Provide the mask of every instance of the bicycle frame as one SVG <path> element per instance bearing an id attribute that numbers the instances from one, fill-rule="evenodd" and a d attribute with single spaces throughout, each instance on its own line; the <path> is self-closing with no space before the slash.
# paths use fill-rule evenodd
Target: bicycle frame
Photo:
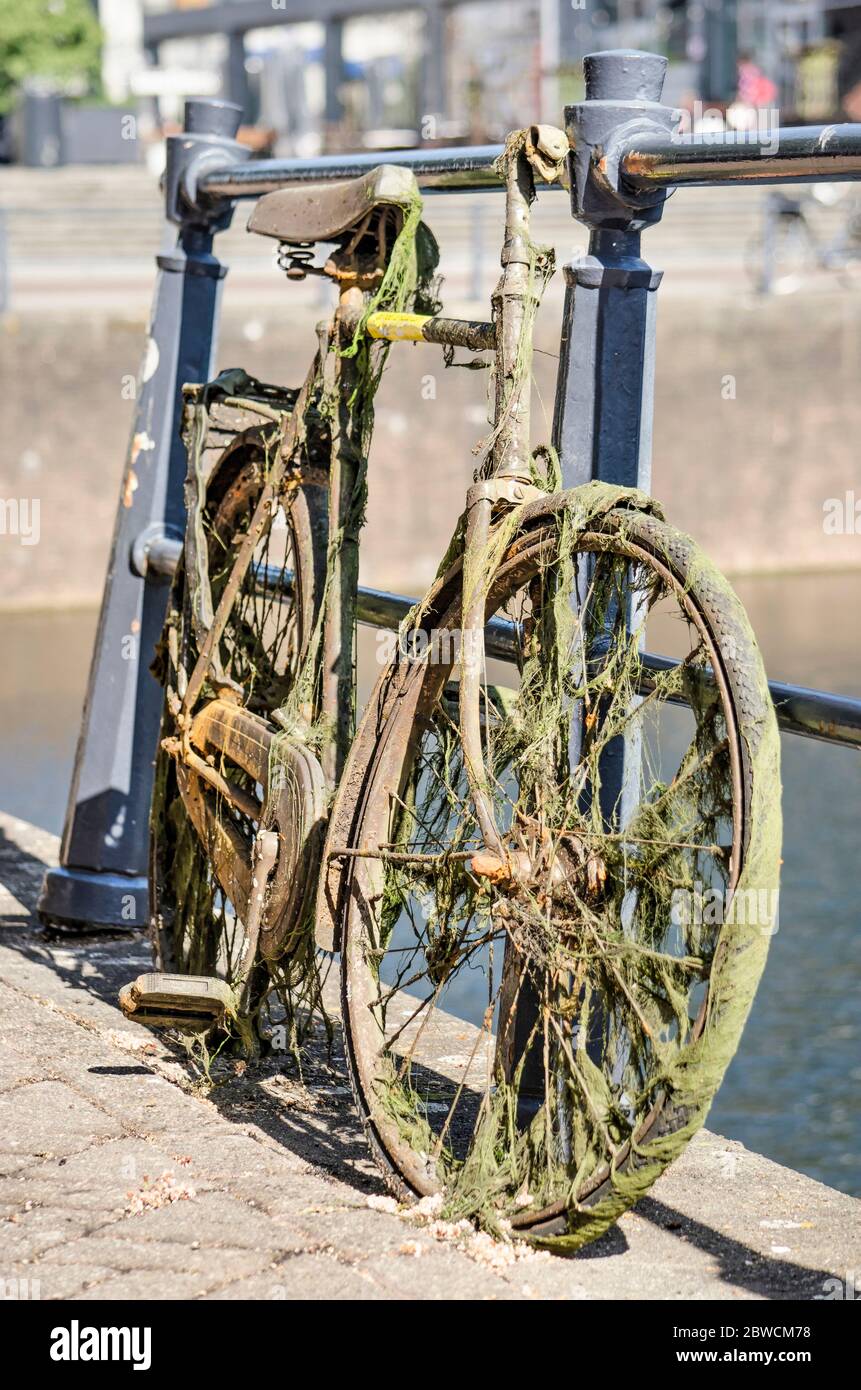
<path id="1" fill-rule="evenodd" d="M 212 253 L 213 237 L 230 222 L 235 201 L 288 183 L 348 178 L 386 160 L 413 168 L 420 185 L 434 192 L 498 186 L 498 148 L 420 151 L 252 164 L 234 140 L 240 113 L 227 102 L 191 102 L 187 108 L 185 134 L 169 139 L 165 192 L 168 223 L 177 230 L 175 252 L 159 256 L 160 279 L 127 467 L 130 477 L 145 439 L 149 449 L 146 486 L 134 491 L 131 508 L 121 504 L 72 785 L 60 867 L 48 872 L 38 908 L 44 920 L 139 927 L 148 921 L 146 865 L 152 765 L 162 690 L 146 670 L 165 607 L 164 575 L 176 555 L 182 520 L 182 456 L 177 429 L 183 382 L 207 379 L 223 268 Z M 689 183 L 771 183 L 861 178 L 861 127 L 852 125 L 782 131 L 779 137 L 678 136 L 675 113 L 660 102 L 665 60 L 655 55 L 603 53 L 586 57 L 586 100 L 566 110 L 573 215 L 590 229 L 589 255 L 565 268 L 566 296 L 553 439 L 561 460 L 563 488 L 594 478 L 649 489 L 655 309 L 660 276 L 640 256 L 640 233 L 659 219 L 668 189 Z M 861 745 L 861 702 L 774 684 L 772 688 L 782 726 L 811 737 Z M 365 605 L 392 618 L 384 596 L 362 597 L 351 570 L 338 581 L 353 596 L 351 616 Z M 470 512 L 473 544 L 480 544 L 494 498 L 476 494 Z M 123 662 L 121 634 L 140 631 L 139 663 Z M 485 628 L 477 604 L 464 623 L 480 634 Z M 337 703 L 345 672 L 339 670 L 326 699 Z M 496 484 L 517 485 L 502 465 Z M 327 639 L 331 656 L 339 641 L 334 625 Z M 509 458 L 523 461 L 515 439 Z M 468 717 L 471 698 L 467 679 L 464 709 Z"/>
<path id="2" fill-rule="evenodd" d="M 193 710 L 214 661 L 232 605 L 252 561 L 254 550 L 289 474 L 291 458 L 303 435 L 303 420 L 321 366 L 329 398 L 337 403 L 333 424 L 329 494 L 331 573 L 327 591 L 319 680 L 324 741 L 320 759 L 330 788 L 337 787 L 353 737 L 354 632 L 357 608 L 359 532 L 351 523 L 351 507 L 357 483 L 357 423 L 353 403 L 358 383 L 354 357 L 338 349 L 352 341 L 358 326 L 374 340 L 400 341 L 406 338 L 482 350 L 492 346 L 495 356 L 495 396 L 490 449 L 482 480 L 468 491 L 465 565 L 487 543 L 494 506 L 508 506 L 541 495 L 530 474 L 529 374 L 518 373 L 518 354 L 529 327 L 530 298 L 537 304 L 533 290 L 529 233 L 529 206 L 534 196 L 534 166 L 553 174 L 561 167 L 568 147 L 564 133 L 537 127 L 509 162 L 506 184 L 505 238 L 501 256 L 502 274 L 493 298 L 493 323 L 480 323 L 389 313 L 366 313 L 363 293 L 349 279 L 343 282 L 333 322 L 318 328 L 320 348 L 303 386 L 200 653 L 176 714 L 184 732 L 180 755 L 187 761 L 195 757 L 190 741 Z M 505 854 L 493 818 L 482 766 L 479 685 L 483 664 L 485 591 L 478 589 L 463 619 L 464 648 L 475 658 L 462 665 L 461 724 L 469 776 L 487 849 L 499 855 Z"/>

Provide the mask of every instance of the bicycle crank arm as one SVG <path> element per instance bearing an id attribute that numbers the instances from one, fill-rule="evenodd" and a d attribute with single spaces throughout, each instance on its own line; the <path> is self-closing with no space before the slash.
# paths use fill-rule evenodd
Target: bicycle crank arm
<path id="1" fill-rule="evenodd" d="M 177 784 L 183 804 L 200 842 L 207 852 L 220 886 L 239 914 L 243 915 L 250 897 L 252 873 L 248 841 L 236 821 L 221 814 L 217 794 L 197 775 L 178 759 L 176 767 Z"/>

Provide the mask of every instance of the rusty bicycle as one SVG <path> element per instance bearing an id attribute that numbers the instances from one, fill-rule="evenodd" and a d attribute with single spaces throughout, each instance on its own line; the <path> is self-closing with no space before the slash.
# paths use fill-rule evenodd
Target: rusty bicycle
<path id="1" fill-rule="evenodd" d="M 298 388 L 268 386 L 237 369 L 185 390 L 187 530 L 156 665 L 165 693 L 151 823 L 151 910 L 156 969 L 122 991 L 126 1015 L 254 1055 L 270 1046 L 273 1027 L 286 1023 L 298 1049 L 309 1018 L 339 1011 L 354 1098 L 373 1152 L 393 1192 L 404 1201 L 438 1194 L 443 1211 L 564 1251 L 596 1237 L 646 1190 L 698 1129 L 735 1049 L 765 960 L 773 914 L 738 910 L 776 887 L 781 846 L 777 726 L 756 641 L 730 585 L 644 491 L 598 481 L 562 488 L 563 425 L 538 448 L 530 434 L 530 364 L 535 313 L 554 267 L 552 251 L 532 241 L 529 210 L 539 186 L 571 178 L 567 133 L 539 125 L 511 135 L 498 167 L 506 189 L 501 271 L 487 322 L 446 318 L 438 302 L 437 249 L 412 172 L 386 163 L 355 179 L 275 190 L 256 203 L 249 231 L 276 239 L 288 279 L 325 275 L 337 286 L 337 310 L 318 330 L 313 362 Z M 406 340 L 471 354 L 489 364 L 490 423 L 451 543 L 431 590 L 400 619 L 393 655 L 359 718 L 354 683 L 359 541 L 372 464 L 373 401 L 389 349 Z M 630 239 L 639 233 L 630 218 L 600 234 L 619 294 L 630 284 Z M 340 955 L 340 990 L 321 983 L 320 956 Z"/>

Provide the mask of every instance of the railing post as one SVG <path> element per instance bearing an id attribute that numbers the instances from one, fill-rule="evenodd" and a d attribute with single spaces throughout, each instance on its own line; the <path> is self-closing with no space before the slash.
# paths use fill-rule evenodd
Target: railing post
<path id="1" fill-rule="evenodd" d="M 590 229 L 588 252 L 565 267 L 566 290 L 553 434 L 561 463 L 563 487 L 570 488 L 593 480 L 650 490 L 656 294 L 662 276 L 640 256 L 641 231 L 659 220 L 665 199 L 652 190 L 642 193 L 628 191 L 619 177 L 620 139 L 635 132 L 668 134 L 679 114 L 660 103 L 667 60 L 659 55 L 630 51 L 594 53 L 585 57 L 586 100 L 566 108 L 566 127 L 573 147 L 571 191 L 573 215 Z M 637 793 L 639 751 L 632 736 L 610 742 L 602 767 L 602 804 L 607 816 L 617 813 L 623 825 Z M 575 721 L 570 754 L 573 765 L 579 760 L 580 734 Z"/>
<path id="2" fill-rule="evenodd" d="M 246 60 L 245 35 L 242 30 L 232 30 L 227 34 L 228 46 L 227 60 L 225 67 L 226 87 L 231 100 L 240 108 L 243 120 L 250 123 L 250 94 Z"/>
<path id="3" fill-rule="evenodd" d="M 424 8 L 423 58 L 422 73 L 420 125 L 429 117 L 440 119 L 445 115 L 446 103 L 445 80 L 445 29 L 446 13 L 439 2 Z"/>
<path id="4" fill-rule="evenodd" d="M 339 131 L 344 113 L 341 91 L 344 79 L 343 42 L 343 20 L 337 16 L 325 20 L 323 53 L 324 67 L 324 117 L 327 137 Z"/>
<path id="5" fill-rule="evenodd" d="M 659 219 L 664 199 L 620 193 L 615 143 L 622 129 L 668 129 L 676 113 L 659 104 L 667 61 L 660 56 L 628 51 L 589 54 L 584 60 L 585 101 L 566 108 L 566 127 L 572 147 L 571 166 L 572 212 L 590 231 L 588 254 L 565 266 L 566 291 L 552 438 L 560 460 L 564 489 L 596 480 L 649 489 L 654 350 L 654 300 L 660 276 L 640 258 L 640 229 Z M 519 995 L 510 1042 L 512 1066 L 522 1066 L 518 1121 L 524 1126 L 542 1102 L 545 1078 L 541 1048 L 533 1041 L 541 1007 L 535 984 L 525 976 L 519 983 Z M 638 792 L 639 739 L 630 735 L 610 741 L 601 761 L 601 808 L 606 819 L 624 824 Z M 580 711 L 573 712 L 568 754 L 572 769 L 579 764 L 582 741 Z M 579 614 L 587 601 L 589 575 L 582 566 L 572 601 Z"/>
<path id="6" fill-rule="evenodd" d="M 125 466 L 58 867 L 46 873 L 38 910 L 43 922 L 96 926 L 144 926 L 148 918 L 148 820 L 162 693 L 149 668 L 164 620 L 168 589 L 163 575 L 146 563 L 151 542 L 184 531 L 183 483 L 186 463 L 179 433 L 183 383 L 209 379 L 224 268 L 213 254 L 213 234 L 230 224 L 232 201 L 198 199 L 198 181 L 209 168 L 245 158 L 248 152 L 234 142 L 241 112 L 231 103 L 204 100 L 187 102 L 184 134 L 169 138 L 165 184 L 167 227 L 163 253 L 157 257 L 158 273 L 147 344 L 140 376 L 132 435 Z"/>
<path id="7" fill-rule="evenodd" d="M 622 133 L 630 139 L 632 130 L 668 132 L 677 113 L 659 103 L 667 60 L 657 55 L 634 52 L 606 52 L 585 57 L 586 100 L 566 108 L 566 128 L 574 150 L 571 189 L 573 215 L 590 229 L 588 253 L 565 266 L 566 298 L 553 434 L 561 456 L 564 486 L 572 486 L 594 479 L 647 488 L 649 483 L 655 326 L 655 292 L 662 276 L 640 257 L 640 232 L 660 219 L 666 194 L 630 192 L 620 183 L 616 147 Z"/>

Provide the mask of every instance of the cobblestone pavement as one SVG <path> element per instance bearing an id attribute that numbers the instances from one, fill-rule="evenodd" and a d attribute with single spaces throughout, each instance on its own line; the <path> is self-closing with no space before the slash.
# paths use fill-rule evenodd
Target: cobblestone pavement
<path id="1" fill-rule="evenodd" d="M 437 1238 L 433 1227 L 394 1211 L 367 1155 L 339 1057 L 320 1052 L 301 1079 L 292 1064 L 231 1065 L 210 1089 L 185 1054 L 122 1017 L 115 1005 L 117 988 L 149 965 L 147 944 L 132 934 L 51 937 L 34 922 L 33 907 L 45 864 L 56 860 L 56 838 L 0 814 L 0 1279 L 12 1293 L 46 1299 L 393 1299 L 808 1298 L 830 1294 L 861 1262 L 861 1203 L 707 1132 L 701 1135 L 642 1203 L 602 1240 L 572 1259 L 522 1252 L 474 1234 Z"/>

